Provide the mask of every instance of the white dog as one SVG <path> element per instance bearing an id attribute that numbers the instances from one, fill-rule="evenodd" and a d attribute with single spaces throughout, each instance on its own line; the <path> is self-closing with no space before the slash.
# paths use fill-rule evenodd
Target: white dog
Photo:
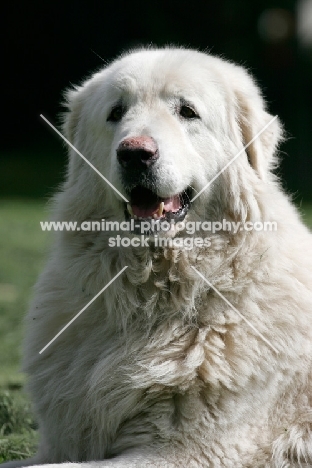
<path id="1" fill-rule="evenodd" d="M 54 218 L 59 221 L 136 222 L 135 232 L 81 230 L 57 233 L 50 258 L 36 288 L 36 296 L 28 316 L 23 366 L 29 377 L 28 387 L 39 424 L 40 440 L 37 456 L 29 461 L 11 462 L 7 466 L 53 464 L 69 467 L 134 468 L 280 468 L 312 466 L 311 398 L 312 328 L 312 237 L 271 171 L 276 167 L 276 148 L 282 136 L 281 125 L 268 114 L 257 86 L 244 69 L 221 59 L 191 50 L 168 48 L 135 51 L 125 55 L 67 94 L 68 108 L 63 130 L 66 137 L 92 165 L 93 169 L 72 149 L 66 182 L 54 202 Z M 157 236 L 149 230 L 143 240 L 137 233 L 145 222 L 154 220 L 158 227 L 167 220 L 171 230 L 161 229 Z M 115 280 L 43 352 L 39 353 L 111 280 Z M 206 231 L 208 221 L 234 223 L 240 229 Z M 254 223 L 276 222 L 277 229 L 270 231 L 243 228 Z M 191 243 L 182 222 L 196 223 Z M 125 239 L 147 242 L 136 246 L 119 242 Z M 158 239 L 176 241 L 161 247 Z M 102 179 L 94 167 L 114 186 Z"/>

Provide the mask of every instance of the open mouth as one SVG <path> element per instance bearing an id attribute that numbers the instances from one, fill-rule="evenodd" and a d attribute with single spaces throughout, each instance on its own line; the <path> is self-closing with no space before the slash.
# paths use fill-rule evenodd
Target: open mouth
<path id="1" fill-rule="evenodd" d="M 168 197 L 162 198 L 152 191 L 142 186 L 138 185 L 130 191 L 130 202 L 126 206 L 125 213 L 126 219 L 133 218 L 140 221 L 153 220 L 151 219 L 162 221 L 174 222 L 182 221 L 185 217 L 190 207 L 191 191 L 189 188 L 178 194 Z"/>

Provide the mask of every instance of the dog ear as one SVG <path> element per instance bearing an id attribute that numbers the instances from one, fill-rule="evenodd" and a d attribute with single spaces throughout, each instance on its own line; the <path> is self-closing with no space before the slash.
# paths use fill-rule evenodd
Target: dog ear
<path id="1" fill-rule="evenodd" d="M 64 100 L 63 104 L 67 111 L 63 113 L 62 117 L 63 125 L 62 124 L 63 133 L 66 138 L 70 143 L 74 144 L 76 134 L 80 115 L 83 104 L 83 93 L 77 86 L 76 88 L 67 90 L 64 95 Z"/>
<path id="2" fill-rule="evenodd" d="M 280 123 L 277 118 L 272 121 L 273 117 L 265 111 L 263 100 L 258 91 L 258 96 L 254 99 L 242 92 L 237 92 L 237 104 L 238 122 L 241 132 L 243 146 L 248 145 L 246 151 L 250 165 L 251 165 L 261 179 L 266 180 L 267 174 L 275 168 L 277 164 L 276 150 L 278 145 L 282 138 L 282 128 Z"/>
<path id="3" fill-rule="evenodd" d="M 241 221 L 265 219 L 265 209 L 258 194 L 263 191 L 263 184 L 258 184 L 256 179 L 264 182 L 276 179 L 271 176 L 271 171 L 276 168 L 278 162 L 276 153 L 278 145 L 283 137 L 282 127 L 278 119 L 274 119 L 266 110 L 265 102 L 258 87 L 253 79 L 245 69 L 227 62 L 225 68 L 232 81 L 228 82 L 228 89 L 231 101 L 235 105 L 230 119 L 233 139 L 238 151 L 246 146 L 245 153 L 248 159 L 247 163 L 242 153 L 239 160 L 241 164 L 233 164 L 221 175 L 224 179 L 223 189 L 224 203 L 227 211 L 233 219 Z M 254 170 L 248 170 L 248 164 Z"/>
<path id="4" fill-rule="evenodd" d="M 277 118 L 271 122 L 263 132 L 264 128 L 274 117 L 267 113 L 265 102 L 258 87 L 253 78 L 243 67 L 227 62 L 225 64 L 225 71 L 231 79 L 229 85 L 232 96 L 232 100 L 235 104 L 236 138 L 237 136 L 237 122 L 239 127 L 239 144 L 245 146 L 254 138 L 253 142 L 249 144 L 246 150 L 248 161 L 257 174 L 262 180 L 266 180 L 268 173 L 277 166 L 277 160 L 276 153 L 277 147 L 283 136 L 282 126 Z"/>

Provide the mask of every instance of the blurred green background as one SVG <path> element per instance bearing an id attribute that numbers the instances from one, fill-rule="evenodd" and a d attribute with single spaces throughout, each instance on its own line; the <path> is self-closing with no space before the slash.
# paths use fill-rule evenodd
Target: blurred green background
<path id="1" fill-rule="evenodd" d="M 63 178 L 66 164 L 66 151 L 59 138 L 40 118 L 41 112 L 58 127 L 63 109 L 61 103 L 64 90 L 73 84 L 77 84 L 90 73 L 126 49 L 140 45 L 179 45 L 207 50 L 248 67 L 256 78 L 268 102 L 269 111 L 274 115 L 278 114 L 285 126 L 287 139 L 281 148 L 282 161 L 278 173 L 282 179 L 285 190 L 292 194 L 307 224 L 312 227 L 312 160 L 311 156 L 312 138 L 312 0 L 289 1 L 209 0 L 204 1 L 166 0 L 143 2 L 139 0 L 123 1 L 90 3 L 69 1 L 60 3 L 36 1 L 32 2 L 7 3 L 3 8 L 4 25 L 3 29 L 5 46 L 2 55 L 4 85 L 2 89 L 2 109 L 0 161 L 0 462 L 7 459 L 28 457 L 33 451 L 36 438 L 35 426 L 27 398 L 21 390 L 24 380 L 19 368 L 23 330 L 23 317 L 32 293 L 32 288 L 43 265 L 49 242 L 49 235 L 40 231 L 39 220 L 47 219 L 46 202 Z"/>

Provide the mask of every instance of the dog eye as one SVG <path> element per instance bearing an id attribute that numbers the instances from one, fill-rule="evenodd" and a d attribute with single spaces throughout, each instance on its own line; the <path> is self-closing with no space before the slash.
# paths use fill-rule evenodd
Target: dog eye
<path id="1" fill-rule="evenodd" d="M 116 105 L 118 106 L 113 107 L 110 113 L 107 118 L 107 121 L 114 122 L 118 122 L 122 119 L 124 112 L 124 108 L 120 105 Z"/>
<path id="2" fill-rule="evenodd" d="M 182 117 L 188 119 L 200 118 L 199 117 L 199 116 L 194 110 L 194 109 L 187 105 L 182 105 L 179 112 Z"/>

